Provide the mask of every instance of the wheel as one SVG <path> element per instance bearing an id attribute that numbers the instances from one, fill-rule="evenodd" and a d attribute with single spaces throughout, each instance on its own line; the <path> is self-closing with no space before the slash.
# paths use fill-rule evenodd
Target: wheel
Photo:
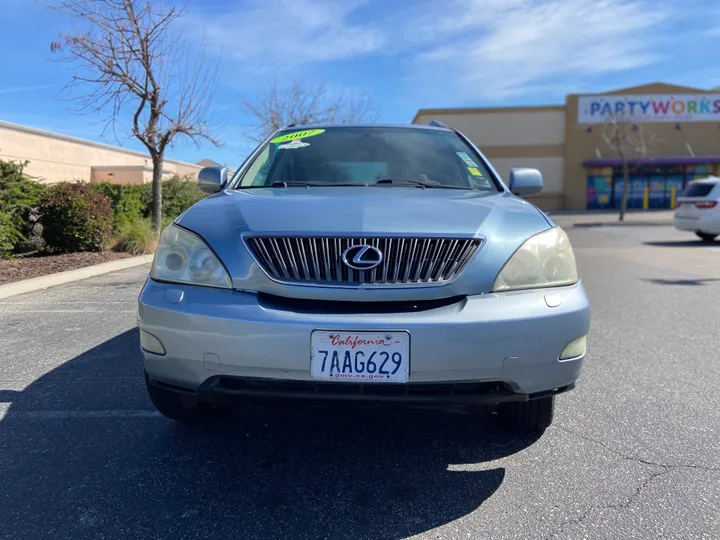
<path id="1" fill-rule="evenodd" d="M 161 414 L 170 419 L 184 423 L 189 423 L 197 420 L 200 415 L 200 408 L 198 400 L 194 396 L 185 395 L 152 385 L 148 376 L 146 373 L 146 385 L 149 396 L 154 406 Z"/>
<path id="2" fill-rule="evenodd" d="M 695 233 L 702 241 L 707 242 L 712 242 L 719 235 L 715 234 L 711 234 L 705 233 L 699 231 L 695 231 Z"/>
<path id="3" fill-rule="evenodd" d="M 554 412 L 554 396 L 542 398 L 523 402 L 507 402 L 498 404 L 498 415 L 505 421 L 517 428 L 529 431 L 537 431 L 544 432 L 552 423 Z"/>

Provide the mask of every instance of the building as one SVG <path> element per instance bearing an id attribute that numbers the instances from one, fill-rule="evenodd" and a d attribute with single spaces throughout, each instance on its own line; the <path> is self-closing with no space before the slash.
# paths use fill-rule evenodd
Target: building
<path id="1" fill-rule="evenodd" d="M 690 180 L 720 173 L 720 93 L 691 87 L 654 83 L 600 94 L 567 96 L 563 105 L 526 107 L 447 109 L 420 109 L 412 122 L 427 124 L 435 119 L 466 134 L 492 162 L 505 181 L 512 167 L 534 167 L 543 173 L 544 187 L 542 193 L 532 198 L 532 202 L 545 210 L 619 208 L 622 191 L 622 161 L 608 140 L 614 121 L 625 135 L 630 177 L 628 207 L 637 209 L 672 208 L 676 197 Z"/>
<path id="2" fill-rule="evenodd" d="M 152 181 L 152 162 L 149 155 L 131 150 L 1 121 L 0 122 L 0 161 L 28 161 L 25 171 L 28 175 L 45 183 L 54 183 L 64 181 L 104 182 L 131 184 L 147 183 Z M 195 177 L 202 166 L 180 161 L 165 159 L 163 166 L 163 178 L 176 174 L 181 176 L 190 175 Z"/>
<path id="3" fill-rule="evenodd" d="M 198 162 L 197 165 L 204 168 L 205 167 L 224 167 L 222 164 L 206 158 Z"/>

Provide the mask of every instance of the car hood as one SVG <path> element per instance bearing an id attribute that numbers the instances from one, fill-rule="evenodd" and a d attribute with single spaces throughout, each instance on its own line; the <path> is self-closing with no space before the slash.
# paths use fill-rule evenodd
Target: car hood
<path id="1" fill-rule="evenodd" d="M 442 297 L 451 294 L 472 294 L 488 291 L 502 265 L 527 238 L 551 227 L 550 223 L 539 210 L 529 203 L 508 193 L 392 187 L 313 187 L 224 191 L 202 201 L 185 212 L 177 221 L 179 225 L 202 236 L 216 252 L 230 272 L 235 287 L 295 296 L 326 298 L 335 296 L 337 289 L 280 285 L 269 280 L 257 267 L 242 240 L 242 233 L 373 236 L 385 234 L 482 236 L 485 242 L 478 254 L 456 282 L 438 287 L 423 287 L 422 298 Z M 407 293 L 392 292 L 385 288 L 385 294 L 396 298 L 408 297 Z"/>

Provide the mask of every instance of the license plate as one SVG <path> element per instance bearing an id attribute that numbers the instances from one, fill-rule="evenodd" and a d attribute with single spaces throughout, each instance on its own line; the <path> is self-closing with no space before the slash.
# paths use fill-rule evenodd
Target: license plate
<path id="1" fill-rule="evenodd" d="M 313 331 L 311 338 L 311 376 L 316 379 L 341 382 L 404 383 L 408 381 L 409 373 L 409 363 L 410 335 L 406 332 L 367 332 Z"/>

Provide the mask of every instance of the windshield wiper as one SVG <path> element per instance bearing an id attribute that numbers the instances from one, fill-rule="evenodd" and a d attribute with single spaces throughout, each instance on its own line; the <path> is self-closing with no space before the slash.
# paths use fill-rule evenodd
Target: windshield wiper
<path id="1" fill-rule="evenodd" d="M 368 184 L 362 183 L 316 183 L 297 181 L 276 181 L 270 186 L 266 186 L 274 188 L 279 187 L 295 187 L 299 186 L 304 187 L 366 187 L 369 185 Z"/>
<path id="2" fill-rule="evenodd" d="M 275 188 L 280 187 L 310 187 L 312 184 L 306 182 L 290 181 L 291 182 L 283 181 L 275 181 L 269 186 L 265 186 Z"/>
<path id="3" fill-rule="evenodd" d="M 428 188 L 443 189 L 449 189 L 472 190 L 473 188 L 469 187 L 453 186 L 442 184 L 437 184 L 429 183 L 408 179 L 381 178 L 375 183 L 380 185 L 387 184 L 393 184 L 397 183 L 398 185 L 405 184 L 409 184 L 422 189 Z"/>

